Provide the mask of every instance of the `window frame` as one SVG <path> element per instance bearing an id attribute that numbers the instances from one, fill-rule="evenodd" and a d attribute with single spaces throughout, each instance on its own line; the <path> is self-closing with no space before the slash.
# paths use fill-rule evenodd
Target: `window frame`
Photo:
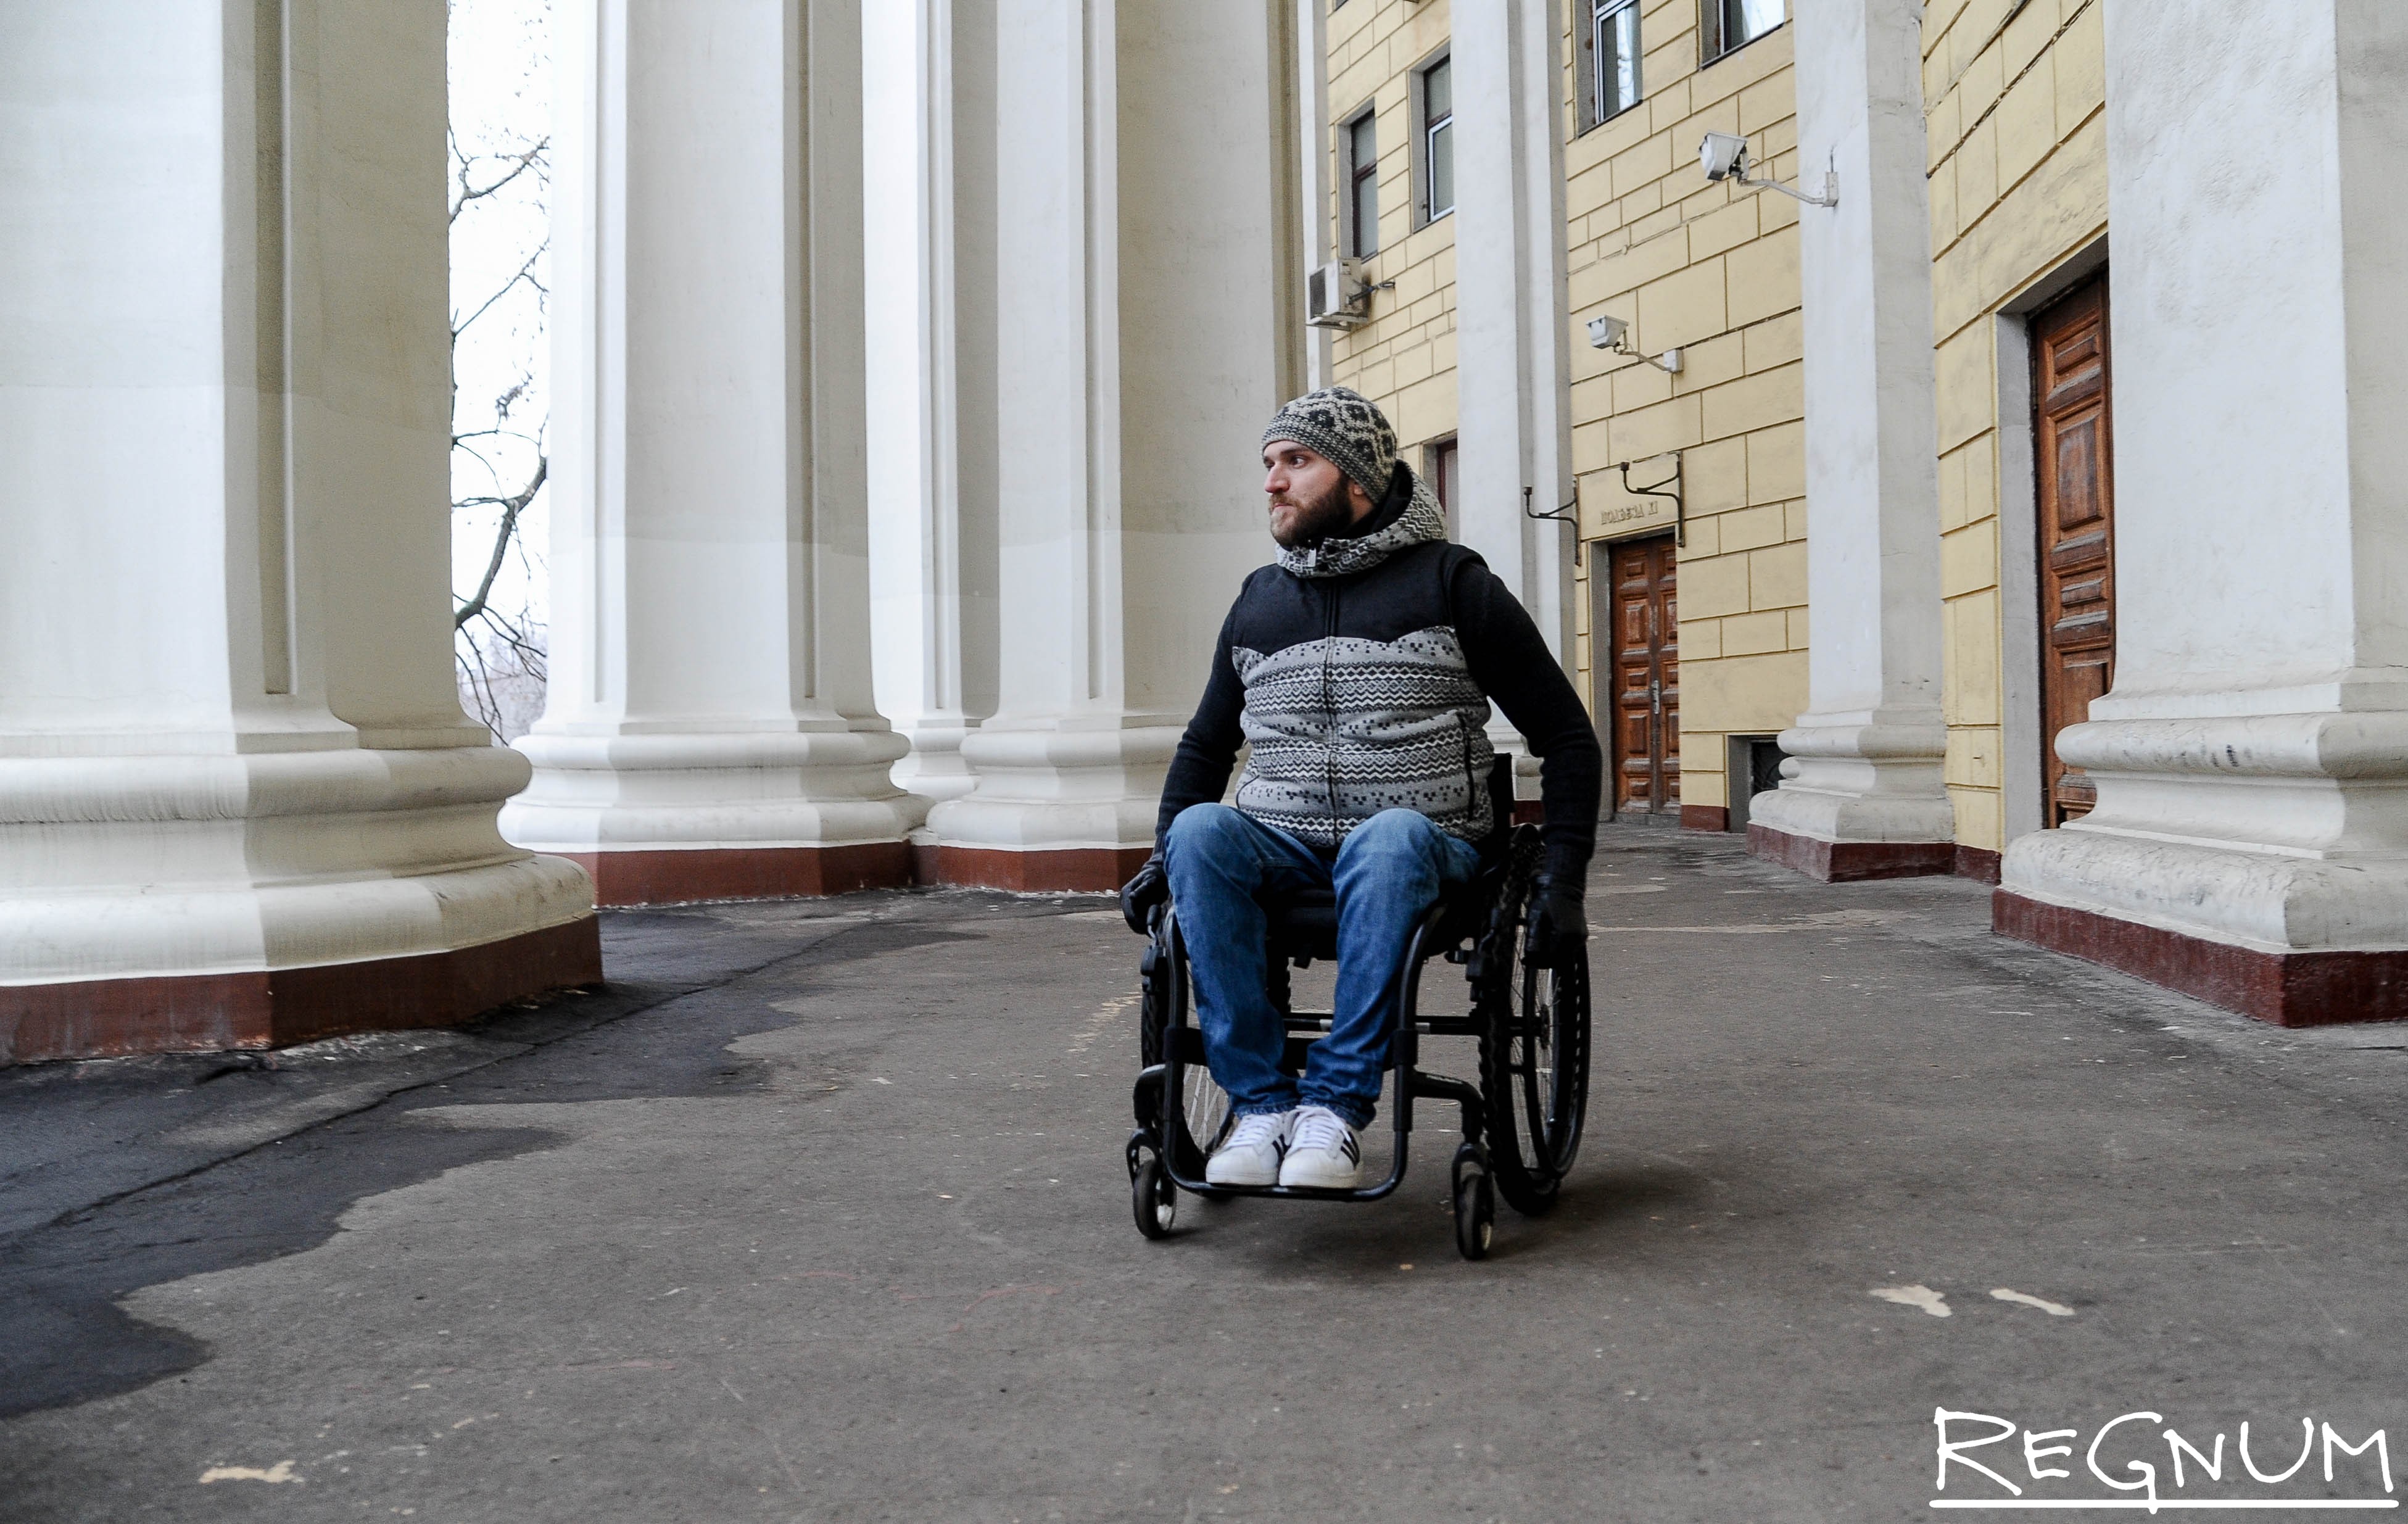
<path id="1" fill-rule="evenodd" d="M 1786 27 L 1791 18 L 1789 0 L 1783 0 L 1781 20 L 1755 34 L 1735 42 L 1728 41 L 1723 31 L 1728 9 L 1733 5 L 1743 4 L 1745 0 L 1699 0 L 1698 31 L 1700 50 L 1699 67 L 1703 68 L 1733 55 L 1746 47 Z"/>
<path id="2" fill-rule="evenodd" d="M 1368 102 L 1340 121 L 1337 128 L 1340 193 L 1339 244 L 1342 258 L 1359 260 L 1371 258 L 1379 252 L 1379 158 L 1376 102 Z M 1372 216 L 1368 230 L 1361 226 L 1359 184 L 1367 176 L 1371 183 Z M 1370 128 L 1371 154 L 1368 165 L 1356 160 L 1359 131 L 1367 125 Z"/>
<path id="3" fill-rule="evenodd" d="M 1431 54 L 1409 72 L 1413 155 L 1412 168 L 1415 231 L 1453 215 L 1456 206 L 1452 196 L 1444 208 L 1434 207 L 1433 134 L 1442 129 L 1448 133 L 1447 158 L 1451 186 L 1454 174 L 1451 44 Z M 1449 108 L 1442 120 L 1434 122 L 1429 120 L 1427 89 L 1430 73 L 1440 68 L 1448 69 Z"/>
<path id="4" fill-rule="evenodd" d="M 1452 500 L 1458 489 L 1460 463 L 1458 434 L 1449 434 L 1426 442 L 1423 447 L 1424 467 L 1422 475 L 1432 495 L 1439 502 L 1448 539 L 1457 539 L 1457 509 Z"/>
<path id="5" fill-rule="evenodd" d="M 1579 0 L 1587 16 L 1576 50 L 1581 131 L 1586 132 L 1620 117 L 1647 99 L 1643 61 L 1643 0 Z M 1635 89 L 1630 100 L 1610 112 L 1602 110 L 1602 88 L 1605 81 L 1597 43 L 1604 23 L 1627 11 L 1632 16 L 1639 48 L 1633 73 Z"/>

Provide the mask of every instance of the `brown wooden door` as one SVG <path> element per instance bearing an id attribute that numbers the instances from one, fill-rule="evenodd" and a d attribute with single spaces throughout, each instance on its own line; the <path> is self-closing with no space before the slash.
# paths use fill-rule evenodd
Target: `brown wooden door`
<path id="1" fill-rule="evenodd" d="M 1612 699 L 1610 729 L 1615 812 L 1677 812 L 1679 806 L 1679 703 L 1674 542 L 1665 537 L 1614 544 L 1606 554 L 1605 618 L 1591 625 L 1604 632 L 1609 649 Z"/>
<path id="2" fill-rule="evenodd" d="M 2057 755 L 2056 738 L 2063 728 L 2087 720 L 2090 704 L 2112 686 L 2114 646 L 2112 460 L 2107 285 L 2102 275 L 2042 312 L 2032 323 L 2035 463 L 2038 481 L 2038 541 L 2045 822 L 2053 827 L 2088 812 L 2095 800 L 2095 785 L 2077 769 L 2068 769 Z"/>

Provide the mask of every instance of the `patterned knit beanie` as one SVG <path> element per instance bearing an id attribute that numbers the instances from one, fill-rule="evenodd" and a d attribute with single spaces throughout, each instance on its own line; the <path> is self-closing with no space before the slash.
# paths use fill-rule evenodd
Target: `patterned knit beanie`
<path id="1" fill-rule="evenodd" d="M 1284 439 L 1305 446 L 1327 458 L 1379 503 L 1389 489 L 1398 454 L 1395 430 L 1376 405 L 1349 388 L 1330 387 L 1302 395 L 1281 407 L 1262 437 L 1262 444 Z"/>
<path id="2" fill-rule="evenodd" d="M 1282 439 L 1304 445 L 1329 460 L 1369 494 L 1376 508 L 1387 499 L 1399 473 L 1397 436 L 1377 406 L 1351 389 L 1333 387 L 1306 394 L 1283 405 L 1264 433 L 1263 444 Z M 1442 510 L 1426 482 L 1409 469 L 1401 471 L 1410 490 L 1402 512 L 1380 528 L 1363 526 L 1308 544 L 1281 548 L 1277 564 L 1295 576 L 1307 579 L 1343 576 L 1369 569 L 1407 547 L 1447 538 Z"/>

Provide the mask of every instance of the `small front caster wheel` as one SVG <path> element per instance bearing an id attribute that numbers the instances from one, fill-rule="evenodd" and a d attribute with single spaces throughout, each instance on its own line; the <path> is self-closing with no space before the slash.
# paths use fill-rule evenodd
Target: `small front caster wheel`
<path id="1" fill-rule="evenodd" d="M 1138 1231 L 1152 1241 L 1168 1237 L 1175 1221 L 1177 1191 L 1159 1155 L 1148 1153 L 1139 1166 L 1132 1180 L 1132 1206 Z"/>
<path id="2" fill-rule="evenodd" d="M 1453 1174 L 1455 1229 L 1458 1251 L 1467 1261 L 1486 1258 L 1493 1241 L 1495 1211 L 1494 1188 L 1486 1159 L 1473 1144 L 1464 1144 L 1455 1157 Z"/>

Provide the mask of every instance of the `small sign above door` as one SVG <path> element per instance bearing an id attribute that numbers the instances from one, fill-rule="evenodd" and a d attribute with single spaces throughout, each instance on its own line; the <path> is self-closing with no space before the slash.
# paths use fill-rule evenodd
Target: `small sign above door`
<path id="1" fill-rule="evenodd" d="M 1673 530 L 1679 526 L 1680 511 L 1675 498 L 1626 490 L 1624 471 L 1616 466 L 1584 473 L 1578 478 L 1580 537 L 1584 539 L 1616 539 Z M 1628 463 L 1627 478 L 1634 486 L 1667 486 L 1673 490 L 1678 466 L 1676 452 Z"/>

